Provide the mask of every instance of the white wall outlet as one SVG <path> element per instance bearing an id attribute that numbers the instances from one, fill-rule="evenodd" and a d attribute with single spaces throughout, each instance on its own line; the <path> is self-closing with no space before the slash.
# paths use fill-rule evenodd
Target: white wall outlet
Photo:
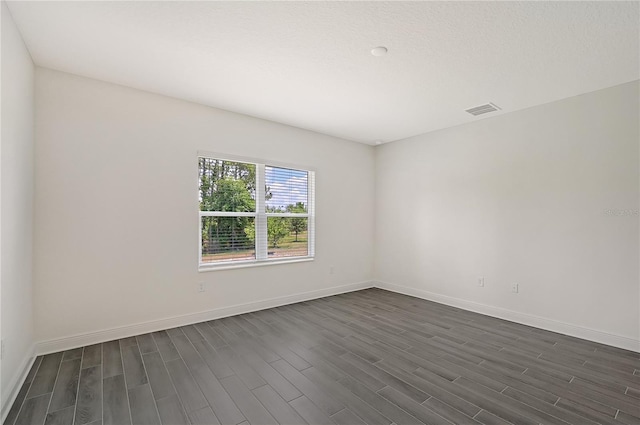
<path id="1" fill-rule="evenodd" d="M 198 292 L 205 292 L 206 287 L 205 286 L 205 282 L 198 282 Z"/>
<path id="2" fill-rule="evenodd" d="M 3 338 L 0 342 L 0 359 L 4 358 L 5 354 L 5 341 Z"/>
<path id="3" fill-rule="evenodd" d="M 484 277 L 479 277 L 477 281 L 477 286 L 480 287 L 484 287 Z"/>
<path id="4" fill-rule="evenodd" d="M 333 265 L 331 267 L 330 265 L 329 272 L 330 274 L 334 274 L 335 273 L 335 269 Z"/>
<path id="5" fill-rule="evenodd" d="M 519 284 L 517 283 L 512 283 L 511 287 L 511 291 L 514 293 L 518 293 L 519 291 Z"/>

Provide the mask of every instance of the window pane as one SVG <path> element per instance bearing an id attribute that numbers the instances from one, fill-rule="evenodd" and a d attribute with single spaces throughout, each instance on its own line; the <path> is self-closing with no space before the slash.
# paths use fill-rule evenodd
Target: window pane
<path id="1" fill-rule="evenodd" d="M 278 258 L 285 257 L 308 256 L 308 219 L 305 217 L 270 217 L 267 217 L 268 258 Z"/>
<path id="2" fill-rule="evenodd" d="M 202 263 L 213 263 L 223 261 L 230 261 L 251 260 L 255 260 L 255 217 L 201 217 L 202 223 Z"/>
<path id="3" fill-rule="evenodd" d="M 308 198 L 308 173 L 303 171 L 269 166 L 265 166 L 265 179 L 266 191 L 265 196 L 266 208 L 266 212 L 307 212 Z"/>
<path id="4" fill-rule="evenodd" d="M 221 160 L 201 157 L 199 161 L 199 189 L 200 211 L 255 212 L 256 168 L 254 164 Z"/>

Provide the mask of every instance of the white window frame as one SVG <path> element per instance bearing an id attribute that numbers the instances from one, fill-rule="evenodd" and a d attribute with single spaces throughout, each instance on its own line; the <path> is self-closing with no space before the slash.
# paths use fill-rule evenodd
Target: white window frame
<path id="1" fill-rule="evenodd" d="M 274 161 L 203 151 L 198 151 L 197 158 L 204 158 L 253 164 L 256 168 L 256 212 L 227 212 L 201 211 L 198 202 L 198 271 L 202 272 L 288 263 L 313 261 L 315 256 L 315 171 L 312 167 L 290 164 Z M 202 218 L 207 216 L 218 217 L 254 217 L 256 233 L 255 242 L 255 259 L 249 260 L 237 260 L 221 261 L 213 263 L 202 263 Z M 307 213 L 266 213 L 265 187 L 265 169 L 268 166 L 307 172 Z M 268 245 L 266 228 L 268 217 L 307 217 L 307 256 L 268 258 Z M 264 232 L 259 232 L 258 229 L 264 229 Z"/>

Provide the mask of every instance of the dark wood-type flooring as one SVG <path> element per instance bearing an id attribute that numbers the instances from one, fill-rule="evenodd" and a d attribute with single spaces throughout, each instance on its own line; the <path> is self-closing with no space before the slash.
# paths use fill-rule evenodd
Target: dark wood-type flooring
<path id="1" fill-rule="evenodd" d="M 473 313 L 378 289 L 369 289 L 99 344 L 38 357 L 4 425 L 24 424 L 115 425 L 138 424 L 336 424 L 340 425 L 439 424 L 640 424 L 640 354 Z"/>

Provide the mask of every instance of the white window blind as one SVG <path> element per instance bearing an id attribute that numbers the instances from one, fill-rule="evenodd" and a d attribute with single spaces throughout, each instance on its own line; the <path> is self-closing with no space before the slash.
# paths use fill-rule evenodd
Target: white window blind
<path id="1" fill-rule="evenodd" d="M 199 189 L 200 269 L 207 269 L 310 258 L 314 257 L 314 172 L 298 168 L 277 166 L 256 162 L 247 162 L 200 156 L 199 161 Z"/>

